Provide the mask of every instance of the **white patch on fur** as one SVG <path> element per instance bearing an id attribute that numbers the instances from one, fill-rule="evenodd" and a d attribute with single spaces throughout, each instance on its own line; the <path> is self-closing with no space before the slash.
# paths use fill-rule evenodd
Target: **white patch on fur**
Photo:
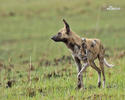
<path id="1" fill-rule="evenodd" d="M 98 73 L 98 83 L 101 82 L 101 74 Z"/>
<path id="2" fill-rule="evenodd" d="M 94 40 L 92 41 L 95 46 L 96 44 L 96 42 Z"/>
<path id="3" fill-rule="evenodd" d="M 78 57 L 81 61 L 81 53 L 79 48 L 77 48 L 79 47 L 75 45 L 74 48 L 74 52 L 72 54 L 74 57 Z"/>
<path id="4" fill-rule="evenodd" d="M 85 41 L 85 38 L 82 38 L 82 41 Z"/>
<path id="5" fill-rule="evenodd" d="M 105 79 L 103 82 L 103 88 L 105 88 Z"/>
<path id="6" fill-rule="evenodd" d="M 89 65 L 88 63 L 85 63 L 83 67 L 79 73 L 78 74 L 78 78 L 81 74 L 82 76 L 82 74 L 86 69 Z"/>
<path id="7" fill-rule="evenodd" d="M 80 60 L 84 61 L 85 59 L 85 57 L 87 57 L 87 48 L 86 51 L 86 55 L 85 54 L 83 58 L 83 54 L 82 56 L 81 51 L 78 47 L 78 46 L 75 45 L 74 48 L 74 52 L 72 52 L 72 54 L 74 57 L 78 57 Z"/>

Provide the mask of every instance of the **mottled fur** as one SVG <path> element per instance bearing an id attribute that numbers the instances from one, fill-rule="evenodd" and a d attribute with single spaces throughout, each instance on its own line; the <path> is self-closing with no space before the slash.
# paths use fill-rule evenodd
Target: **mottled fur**
<path id="1" fill-rule="evenodd" d="M 77 87 L 80 88 L 84 87 L 83 86 L 83 73 L 86 69 L 89 65 L 90 66 L 98 72 L 98 87 L 102 86 L 101 85 L 101 73 L 102 71 L 103 79 L 103 88 L 105 85 L 105 80 L 104 65 L 106 65 L 106 66 L 111 68 L 113 66 L 109 64 L 108 64 L 106 60 L 105 58 L 104 60 L 105 50 L 99 39 L 94 39 L 82 38 L 73 32 L 69 26 L 69 24 L 63 19 L 64 24 L 64 28 L 61 29 L 57 34 L 58 35 L 53 36 L 52 39 L 53 40 L 56 42 L 64 42 L 68 48 L 69 48 L 76 63 L 78 70 L 78 83 Z M 94 62 L 95 58 L 96 59 L 98 58 L 100 66 L 100 68 L 98 68 Z M 83 62 L 84 63 L 83 68 L 81 62 Z"/>

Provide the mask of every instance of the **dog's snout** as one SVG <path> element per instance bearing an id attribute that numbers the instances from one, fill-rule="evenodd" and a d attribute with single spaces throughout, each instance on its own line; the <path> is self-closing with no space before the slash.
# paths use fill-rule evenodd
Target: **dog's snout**
<path id="1" fill-rule="evenodd" d="M 51 37 L 52 40 L 56 42 L 60 42 L 62 40 L 57 36 L 59 35 L 54 35 L 56 36 Z"/>
<path id="2" fill-rule="evenodd" d="M 53 37 L 50 38 L 53 40 Z"/>
<path id="3" fill-rule="evenodd" d="M 54 35 L 53 37 L 51 37 L 52 40 L 56 40 L 55 39 Z"/>

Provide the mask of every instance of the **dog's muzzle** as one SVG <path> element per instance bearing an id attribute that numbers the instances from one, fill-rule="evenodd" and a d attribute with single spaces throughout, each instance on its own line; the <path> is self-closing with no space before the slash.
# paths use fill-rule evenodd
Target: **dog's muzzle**
<path id="1" fill-rule="evenodd" d="M 54 36 L 50 38 L 56 42 L 67 42 L 67 39 L 65 38 L 62 39 L 57 36 Z"/>
<path id="2" fill-rule="evenodd" d="M 60 40 L 60 38 L 59 40 L 57 36 L 54 36 L 50 38 L 56 42 L 59 42 Z"/>
<path id="3" fill-rule="evenodd" d="M 56 39 L 56 37 L 54 36 L 50 38 L 55 41 Z"/>
<path id="4" fill-rule="evenodd" d="M 55 36 L 54 36 L 50 38 L 54 41 L 57 41 L 57 37 Z"/>

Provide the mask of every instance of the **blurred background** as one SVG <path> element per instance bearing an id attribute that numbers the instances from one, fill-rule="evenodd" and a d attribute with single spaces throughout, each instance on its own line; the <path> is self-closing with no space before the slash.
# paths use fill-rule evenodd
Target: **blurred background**
<path id="1" fill-rule="evenodd" d="M 106 57 L 108 57 L 114 61 L 125 56 L 125 1 L 121 0 L 115 1 L 117 0 L 0 0 L 0 69 L 1 77 L 0 75 L 1 83 L 4 88 L 4 83 L 8 83 L 8 80 L 15 79 L 21 73 L 22 77 L 23 78 L 19 80 L 27 79 L 23 77 L 26 76 L 27 67 L 30 62 L 30 58 L 31 56 L 32 66 L 33 70 L 38 71 L 38 73 L 41 73 L 37 68 L 41 66 L 58 66 L 57 62 L 64 62 L 64 65 L 59 65 L 65 67 L 65 62 L 71 63 L 72 59 L 69 52 L 66 47 L 63 43 L 57 43 L 53 42 L 50 38 L 58 32 L 58 30 L 64 26 L 62 20 L 63 18 L 66 19 L 73 31 L 82 37 L 93 38 L 99 38 L 105 46 L 106 50 Z M 42 71 L 47 70 L 52 71 L 50 70 L 54 68 L 44 69 L 43 67 Z M 3 88 L 0 90 L 2 91 L 5 89 Z M 112 9 L 106 9 L 110 7 Z M 8 92 L 4 94 L 8 95 Z M 37 72 L 33 73 L 36 74 Z M 37 75 L 40 76 L 41 74 Z"/>
<path id="2" fill-rule="evenodd" d="M 66 48 L 64 44 L 55 44 L 52 40 L 51 42 L 50 37 L 58 32 L 58 30 L 64 26 L 62 20 L 64 18 L 67 20 L 71 27 L 73 31 L 74 31 L 79 35 L 82 37 L 88 37 L 97 38 L 101 39 L 104 44 L 105 44 L 106 48 L 113 48 L 113 49 L 117 48 L 121 49 L 125 47 L 124 45 L 125 41 L 124 42 L 125 32 L 124 34 L 125 28 L 125 18 L 124 20 L 125 12 L 124 14 L 125 5 L 123 1 L 119 1 L 109 0 L 105 1 L 105 0 L 98 1 L 94 0 L 84 0 L 86 1 L 78 0 L 24 0 L 0 0 L 0 53 L 1 51 L 0 58 L 1 60 L 5 60 L 9 59 L 9 57 L 13 59 L 18 60 L 18 56 L 23 55 L 26 57 L 32 56 L 34 60 L 36 60 L 44 54 L 45 54 L 49 55 L 46 57 L 50 58 L 53 56 L 59 56 L 63 54 L 67 54 L 69 53 Z M 119 10 L 108 10 L 106 9 L 110 6 L 111 6 L 115 8 L 122 8 Z M 54 54 L 56 49 L 56 55 Z"/>

